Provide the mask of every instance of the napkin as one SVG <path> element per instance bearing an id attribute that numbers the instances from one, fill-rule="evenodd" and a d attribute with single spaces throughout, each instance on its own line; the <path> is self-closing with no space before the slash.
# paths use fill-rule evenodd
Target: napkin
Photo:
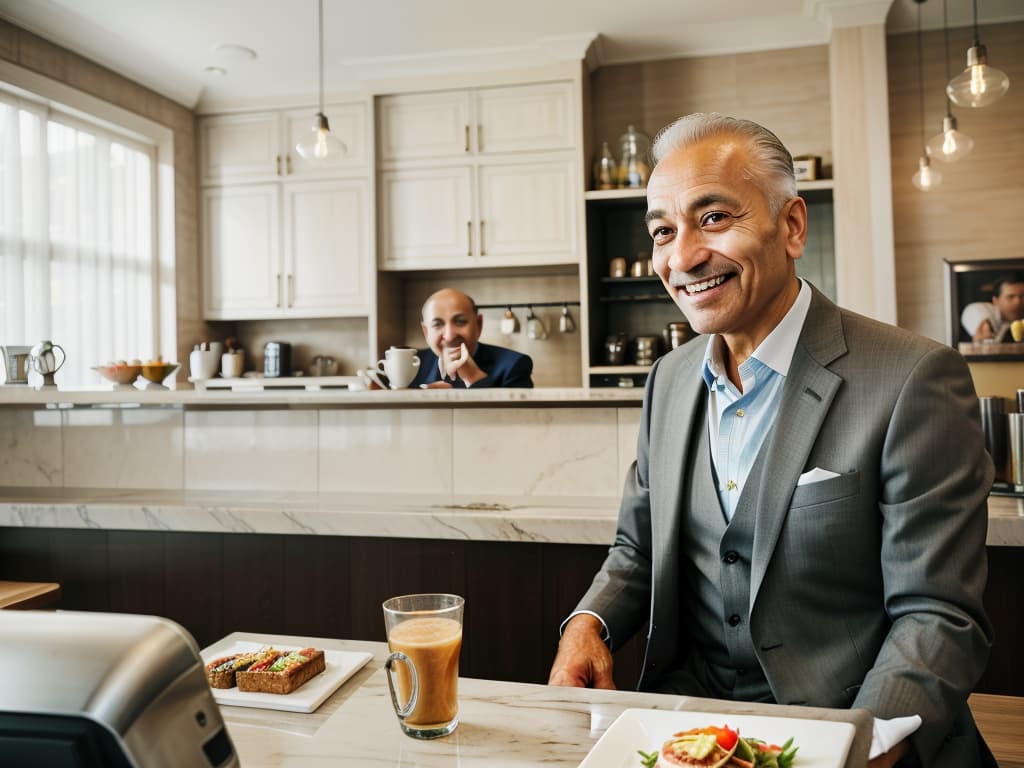
<path id="1" fill-rule="evenodd" d="M 917 715 L 895 718 L 889 720 L 874 718 L 872 743 L 870 750 L 869 759 L 873 759 L 889 751 L 898 743 L 916 731 L 922 723 L 921 717 Z"/>

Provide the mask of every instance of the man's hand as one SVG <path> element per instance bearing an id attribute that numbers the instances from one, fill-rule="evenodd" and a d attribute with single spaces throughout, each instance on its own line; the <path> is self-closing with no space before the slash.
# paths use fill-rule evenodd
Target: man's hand
<path id="1" fill-rule="evenodd" d="M 986 319 L 981 322 L 977 328 L 972 338 L 972 340 L 976 342 L 994 338 L 994 331 L 989 320 Z"/>
<path id="2" fill-rule="evenodd" d="M 612 655 L 606 644 L 601 640 L 602 626 L 597 618 L 589 614 L 578 614 L 566 624 L 549 677 L 549 685 L 611 689 L 616 687 L 612 676 L 613 664 Z"/>
<path id="3" fill-rule="evenodd" d="M 905 753 L 907 749 L 907 743 L 905 740 L 899 742 L 891 749 L 887 752 L 869 761 L 868 768 L 890 768 L 896 764 Z"/>
<path id="4" fill-rule="evenodd" d="M 466 344 L 464 343 L 456 347 L 443 347 L 440 362 L 447 377 L 453 379 L 458 378 L 468 387 L 487 376 L 486 372 L 482 371 L 469 353 Z"/>

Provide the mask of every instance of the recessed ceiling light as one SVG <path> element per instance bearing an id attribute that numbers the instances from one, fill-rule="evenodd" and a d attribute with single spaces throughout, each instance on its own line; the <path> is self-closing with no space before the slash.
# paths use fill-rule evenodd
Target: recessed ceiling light
<path id="1" fill-rule="evenodd" d="M 227 75 L 227 71 L 225 68 L 217 66 L 208 66 L 203 69 L 205 75 L 218 77 Z"/>
<path id="2" fill-rule="evenodd" d="M 257 59 L 258 55 L 256 51 L 248 47 L 236 44 L 221 43 L 213 47 L 213 52 L 220 60 L 232 63 L 244 63 L 253 61 Z"/>

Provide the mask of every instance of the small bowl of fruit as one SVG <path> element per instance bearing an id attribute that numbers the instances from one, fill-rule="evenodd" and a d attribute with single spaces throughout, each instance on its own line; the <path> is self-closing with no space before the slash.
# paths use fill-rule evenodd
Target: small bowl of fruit
<path id="1" fill-rule="evenodd" d="M 92 370 L 96 371 L 105 379 L 114 383 L 114 388 L 130 388 L 132 384 L 140 374 L 142 370 L 141 361 L 135 359 L 130 361 L 121 360 L 109 362 L 103 365 L 92 366 Z"/>
<path id="2" fill-rule="evenodd" d="M 177 371 L 180 367 L 180 363 L 164 362 L 161 357 L 157 357 L 156 360 L 148 360 L 142 363 L 141 368 L 141 376 L 149 382 L 145 388 L 148 389 L 168 389 L 162 382 Z"/>

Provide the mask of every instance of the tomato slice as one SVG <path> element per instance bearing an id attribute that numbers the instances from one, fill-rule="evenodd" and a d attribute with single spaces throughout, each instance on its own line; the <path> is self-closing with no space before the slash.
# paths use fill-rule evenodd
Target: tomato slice
<path id="1" fill-rule="evenodd" d="M 737 742 L 739 737 L 739 733 L 725 726 L 721 728 L 714 728 L 717 742 L 724 750 L 729 751 L 733 749 Z"/>

